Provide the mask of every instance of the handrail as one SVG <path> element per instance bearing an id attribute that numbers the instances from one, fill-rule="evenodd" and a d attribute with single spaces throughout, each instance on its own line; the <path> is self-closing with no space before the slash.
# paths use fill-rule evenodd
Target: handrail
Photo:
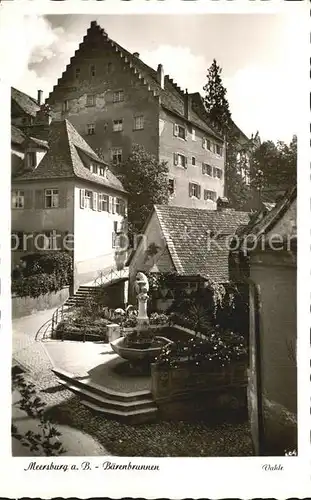
<path id="1" fill-rule="evenodd" d="M 45 336 L 46 332 L 48 328 L 51 324 L 52 322 L 52 318 L 51 318 L 45 322 L 38 330 L 35 336 L 35 341 L 39 341 L 39 335 L 44 327 L 46 327 L 45 330 L 43 334 L 43 339 Z"/>
<path id="2" fill-rule="evenodd" d="M 124 268 L 123 268 L 119 270 L 115 269 L 111 269 L 106 271 L 99 271 L 99 275 L 95 278 L 93 282 L 95 286 L 100 286 L 104 284 L 112 282 L 113 280 L 120 279 L 124 277 L 128 277 L 128 273 L 126 269 Z"/>

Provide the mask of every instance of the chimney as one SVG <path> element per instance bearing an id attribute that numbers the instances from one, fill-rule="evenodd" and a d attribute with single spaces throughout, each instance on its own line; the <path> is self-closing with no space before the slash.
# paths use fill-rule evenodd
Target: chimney
<path id="1" fill-rule="evenodd" d="M 140 54 L 138 52 L 134 52 L 133 55 L 134 57 L 139 58 Z"/>
<path id="2" fill-rule="evenodd" d="M 184 111 L 185 117 L 187 120 L 190 119 L 190 116 L 192 104 L 192 100 L 191 95 L 188 94 L 188 90 L 186 88 L 185 96 L 184 107 Z"/>
<path id="3" fill-rule="evenodd" d="M 223 210 L 228 209 L 230 208 L 229 201 L 227 197 L 219 197 L 217 200 L 217 210 L 219 211 Z"/>
<path id="4" fill-rule="evenodd" d="M 157 80 L 160 85 L 163 90 L 164 88 L 164 70 L 162 64 L 159 64 L 157 68 Z"/>
<path id="5" fill-rule="evenodd" d="M 42 90 L 38 90 L 37 95 L 37 103 L 40 107 L 42 103 L 42 98 L 43 92 Z"/>

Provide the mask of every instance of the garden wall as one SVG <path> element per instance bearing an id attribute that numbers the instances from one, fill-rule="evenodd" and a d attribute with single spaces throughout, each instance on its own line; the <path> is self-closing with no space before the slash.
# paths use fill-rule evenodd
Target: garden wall
<path id="1" fill-rule="evenodd" d="M 57 307 L 64 303 L 68 299 L 69 295 L 69 287 L 65 287 L 57 292 L 45 294 L 35 298 L 27 296 L 28 297 L 22 297 L 12 296 L 12 318 L 14 319 L 33 314 L 38 311 L 41 311 Z"/>
<path id="2" fill-rule="evenodd" d="M 224 416 L 228 419 L 230 414 L 247 414 L 247 376 L 245 363 L 234 363 L 227 367 L 211 369 L 204 363 L 198 366 L 185 362 L 174 368 L 155 364 L 151 365 L 152 395 L 158 406 L 162 418 L 167 419 L 179 420 L 181 415 L 185 418 L 192 418 L 196 416 L 204 416 L 209 417 Z"/>

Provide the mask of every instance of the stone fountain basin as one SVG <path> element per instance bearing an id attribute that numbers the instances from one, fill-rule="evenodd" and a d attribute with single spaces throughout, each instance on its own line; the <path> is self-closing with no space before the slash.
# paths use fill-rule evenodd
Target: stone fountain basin
<path id="1" fill-rule="evenodd" d="M 139 349 L 140 348 L 126 347 L 125 344 L 125 337 L 121 337 L 111 342 L 110 344 L 114 352 L 115 352 L 121 357 L 131 362 L 137 362 L 144 361 L 153 362 L 160 353 L 163 347 L 174 342 L 162 336 L 156 336 L 153 342 L 159 345 L 149 347 L 144 349 L 143 348 Z"/>

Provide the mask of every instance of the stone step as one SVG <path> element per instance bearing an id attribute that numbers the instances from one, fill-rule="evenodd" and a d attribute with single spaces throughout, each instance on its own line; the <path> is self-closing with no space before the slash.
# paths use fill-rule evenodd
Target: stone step
<path id="1" fill-rule="evenodd" d="M 82 404 L 92 410 L 102 414 L 108 417 L 117 418 L 124 422 L 128 424 L 136 425 L 146 423 L 154 422 L 157 420 L 158 412 L 158 408 L 150 408 L 150 409 L 122 412 L 115 410 L 111 410 L 105 409 L 101 407 L 86 400 L 81 400 Z"/>
<path id="2" fill-rule="evenodd" d="M 93 403 L 104 410 L 115 410 L 118 412 L 126 413 L 130 411 L 143 410 L 152 408 L 156 410 L 156 406 L 154 402 L 151 398 L 146 399 L 142 399 L 131 401 L 117 400 L 111 397 L 107 398 L 100 395 L 92 391 L 87 387 L 83 387 L 79 386 L 74 383 L 70 383 L 66 381 L 61 381 L 68 389 L 76 393 L 81 395 L 84 399 Z"/>
<path id="3" fill-rule="evenodd" d="M 137 401 L 147 399 L 152 399 L 151 392 L 150 390 L 135 391 L 127 393 L 127 392 L 116 391 L 93 382 L 75 378 L 75 376 L 68 372 L 60 368 L 54 367 L 52 370 L 59 378 L 64 380 L 75 385 L 75 386 L 79 386 L 91 391 L 105 398 L 122 401 Z"/>

